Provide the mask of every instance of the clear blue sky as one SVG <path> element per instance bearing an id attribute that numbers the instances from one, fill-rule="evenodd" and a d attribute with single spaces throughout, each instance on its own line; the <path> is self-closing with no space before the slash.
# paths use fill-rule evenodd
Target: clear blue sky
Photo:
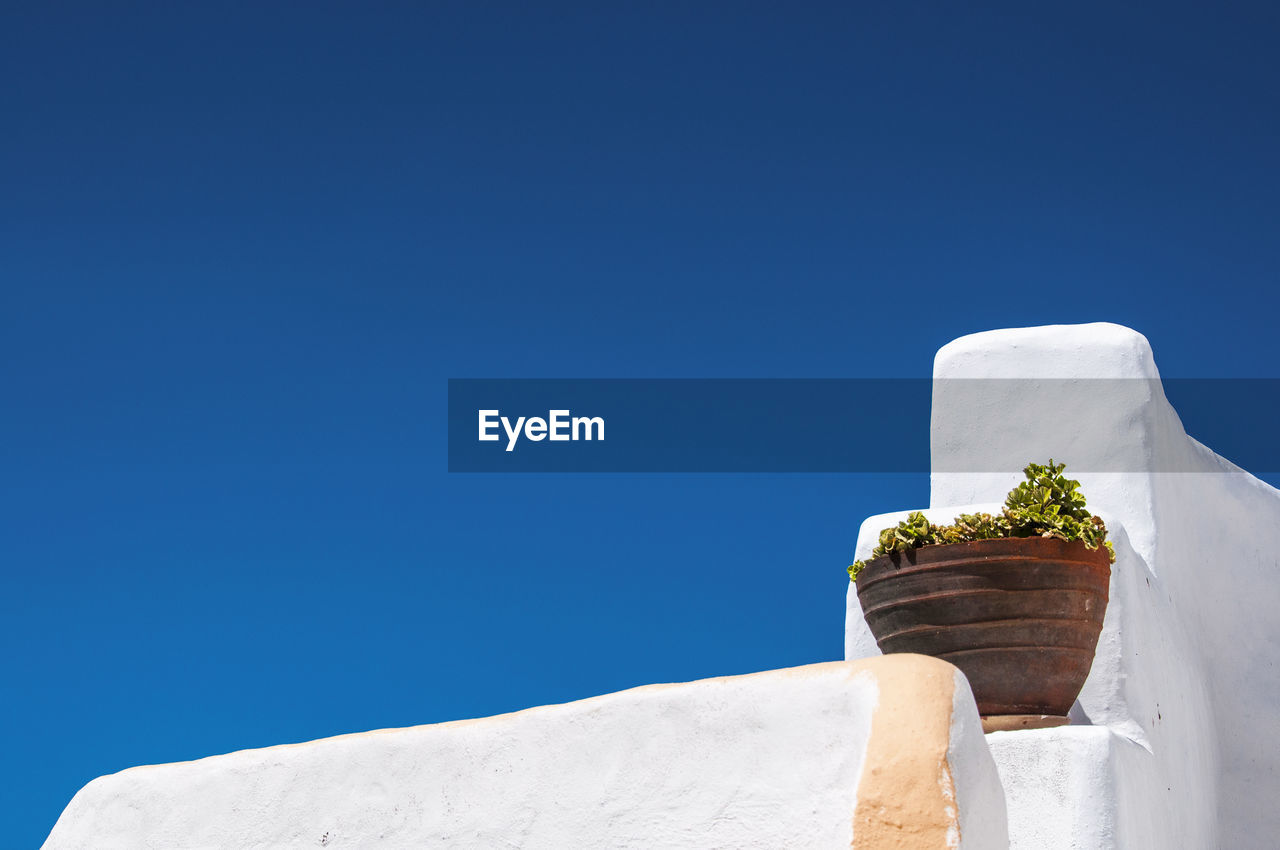
<path id="1" fill-rule="evenodd" d="M 8 783 L 0 804 L 5 846 L 37 847 L 74 791 L 95 776 L 128 767 L 367 729 L 479 716 L 625 688 L 839 658 L 847 564 L 864 515 L 927 503 L 925 476 L 745 475 L 459 476 L 444 471 L 447 377 L 925 377 L 936 347 L 963 333 L 1005 326 L 1111 319 L 1146 333 L 1166 376 L 1275 376 L 1280 238 L 1280 20 L 1273 4 L 1120 8 L 1116 4 L 614 3 L 7 4 L 0 16 L 0 394 L 0 715 Z"/>

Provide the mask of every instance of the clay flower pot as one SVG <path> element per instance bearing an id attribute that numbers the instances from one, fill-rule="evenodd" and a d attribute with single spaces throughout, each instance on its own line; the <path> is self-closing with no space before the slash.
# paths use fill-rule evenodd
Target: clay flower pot
<path id="1" fill-rule="evenodd" d="M 987 540 L 927 546 L 909 552 L 886 555 L 868 561 L 855 583 L 867 624 L 884 653 L 918 653 L 943 659 L 959 667 L 968 679 L 987 730 L 1062 725 L 1091 668 L 1108 598 L 1109 556 L 1105 547 L 1090 550 L 1081 542 L 1038 537 Z"/>

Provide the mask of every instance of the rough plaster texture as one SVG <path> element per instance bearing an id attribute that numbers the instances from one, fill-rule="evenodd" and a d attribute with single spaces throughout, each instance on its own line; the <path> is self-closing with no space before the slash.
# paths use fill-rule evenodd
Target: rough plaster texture
<path id="1" fill-rule="evenodd" d="M 1280 789 L 1280 680 L 1274 675 L 1280 648 L 1280 583 L 1275 578 L 1280 543 L 1280 493 L 1216 455 L 1187 435 L 1163 393 L 1150 348 L 1142 335 L 1117 325 L 1095 324 L 998 331 L 962 338 L 942 348 L 935 362 L 930 519 L 945 520 L 959 512 L 995 508 L 1030 460 L 1058 459 L 1082 484 L 1091 507 L 1106 520 L 1117 545 L 1109 607 L 1093 668 L 1072 716 L 1081 726 L 988 735 L 1008 795 L 1011 842 L 1014 848 L 1271 848 L 1280 813 L 1271 803 Z M 877 653 L 851 586 L 846 627 L 846 658 Z M 903 514 L 868 518 L 859 535 L 858 557 L 866 557 L 877 531 Z"/>
<path id="2" fill-rule="evenodd" d="M 137 768 L 94 780 L 76 794 L 44 846 L 48 850 L 349 847 L 696 848 L 867 847 L 871 835 L 883 836 L 882 848 L 993 850 L 1008 847 L 1002 793 L 967 684 L 952 666 L 918 655 L 840 662 L 676 685 L 658 685 L 480 720 L 372 732 L 212 757 L 192 762 Z M 885 799 L 951 800 L 940 829 L 925 835 L 893 830 L 895 811 L 870 809 L 858 794 Z M 915 731 L 933 730 L 915 749 L 932 757 L 903 762 L 898 747 L 868 746 L 872 738 L 911 743 Z"/>

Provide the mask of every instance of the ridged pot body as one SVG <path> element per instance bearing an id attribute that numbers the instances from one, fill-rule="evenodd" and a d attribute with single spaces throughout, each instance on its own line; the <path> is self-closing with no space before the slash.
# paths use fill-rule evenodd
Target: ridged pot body
<path id="1" fill-rule="evenodd" d="M 965 672 L 982 715 L 1038 714 L 1066 716 L 1091 669 L 1108 599 L 1109 555 L 1104 546 L 1090 551 L 1082 542 L 1039 537 L 988 540 L 928 546 L 869 560 L 855 583 L 865 618 L 883 653 L 920 653 L 949 661 Z"/>

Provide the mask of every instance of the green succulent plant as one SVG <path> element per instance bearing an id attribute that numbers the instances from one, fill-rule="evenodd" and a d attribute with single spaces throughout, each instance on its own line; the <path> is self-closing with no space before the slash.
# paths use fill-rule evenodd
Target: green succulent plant
<path id="1" fill-rule="evenodd" d="M 1027 479 L 1010 490 L 1000 514 L 960 514 L 950 525 L 931 524 L 921 511 L 912 512 L 899 525 L 882 530 L 877 545 L 871 553 L 872 559 L 895 552 L 907 552 L 928 545 L 966 542 L 997 538 L 1049 537 L 1069 541 L 1081 540 L 1091 550 L 1105 545 L 1112 563 L 1116 557 L 1103 520 L 1089 512 L 1079 482 L 1064 477 L 1065 464 L 1055 464 L 1051 458 L 1047 465 L 1029 464 L 1023 471 Z M 859 559 L 847 568 L 851 580 L 855 580 L 866 563 Z"/>

